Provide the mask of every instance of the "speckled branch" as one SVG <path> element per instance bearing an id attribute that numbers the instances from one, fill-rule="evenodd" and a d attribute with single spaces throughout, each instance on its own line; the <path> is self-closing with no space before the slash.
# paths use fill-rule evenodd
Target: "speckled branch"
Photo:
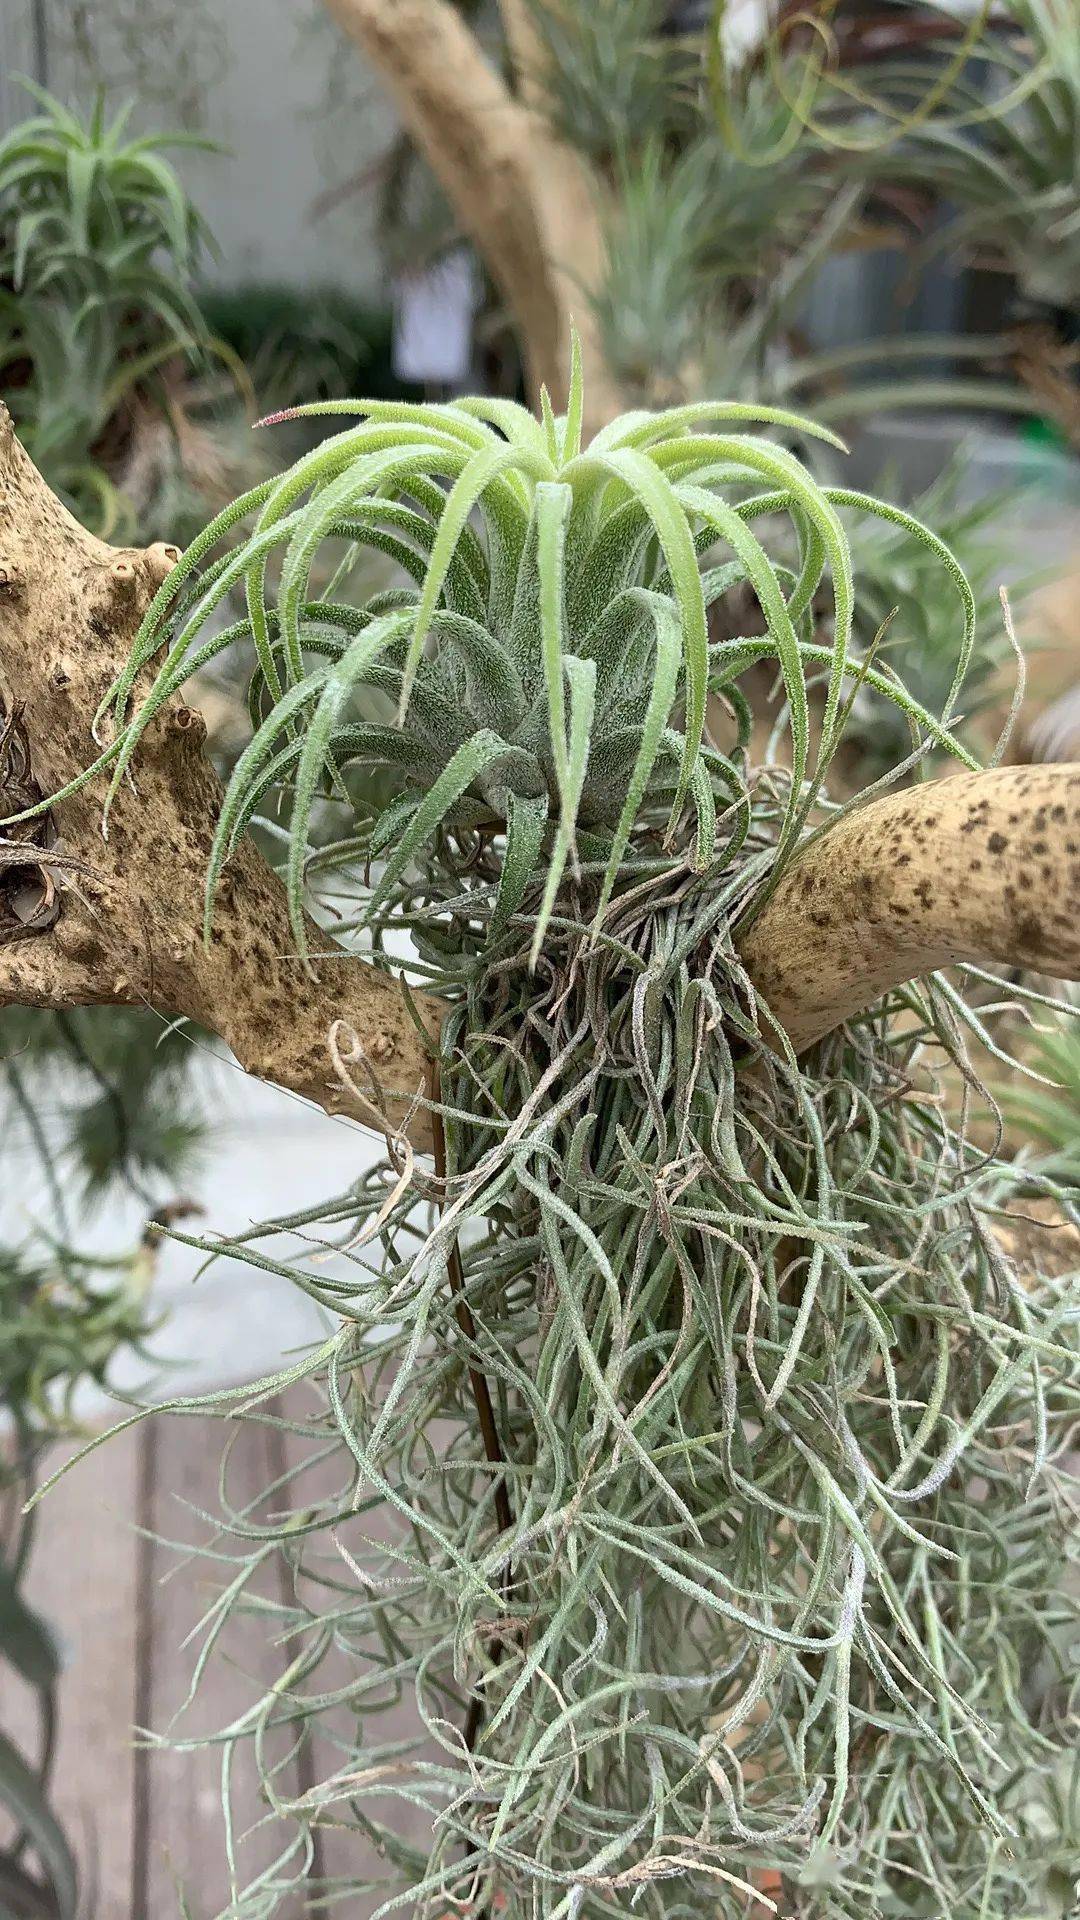
<path id="1" fill-rule="evenodd" d="M 101 790 L 91 784 L 52 810 L 53 838 L 42 869 L 59 892 L 46 926 L 16 939 L 0 926 L 0 1003 L 57 1007 L 85 1004 L 150 1004 L 166 1018 L 187 1017 L 222 1037 L 248 1071 L 305 1096 L 329 1111 L 370 1119 L 333 1069 L 327 1038 L 336 1021 L 352 1026 L 388 1094 L 395 1121 L 426 1079 L 428 1055 L 396 982 L 353 956 L 321 960 L 312 979 L 295 958 L 283 888 L 252 842 L 244 838 L 228 865 L 211 945 L 205 949 L 200 932 L 204 875 L 223 793 L 205 754 L 202 717 L 176 700 L 149 729 L 135 768 L 137 787 L 118 794 L 107 843 L 100 837 Z M 58 790 L 97 756 L 90 719 L 127 655 L 143 610 L 179 553 L 161 543 L 146 550 L 113 549 L 84 531 L 51 492 L 16 439 L 5 410 L 0 406 L 0 692 L 7 715 L 18 712 L 36 783 L 44 794 Z M 437 1031 L 439 1003 L 421 994 L 418 1008 L 431 1032 Z M 429 1145 L 428 1119 L 421 1113 L 411 1131 L 417 1146 Z M 326 948 L 325 936 L 310 928 L 311 952 Z"/>
<path id="2" fill-rule="evenodd" d="M 885 797 L 849 812 L 793 861 L 776 890 L 737 944 L 754 985 L 799 1051 L 872 1004 L 893 986 L 958 962 L 1012 965 L 1066 980 L 1080 978 L 1080 765 L 1018 767 L 955 776 Z"/>

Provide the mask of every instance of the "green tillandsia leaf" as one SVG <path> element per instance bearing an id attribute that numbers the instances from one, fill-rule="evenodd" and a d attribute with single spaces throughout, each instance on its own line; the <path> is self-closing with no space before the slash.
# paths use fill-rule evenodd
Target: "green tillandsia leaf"
<path id="1" fill-rule="evenodd" d="M 539 866 L 549 807 L 547 795 L 520 797 L 511 791 L 508 796 L 506 848 L 489 936 L 493 941 L 501 934 L 522 903 L 529 883 Z"/>
<path id="2" fill-rule="evenodd" d="M 694 804 L 697 822 L 693 863 L 698 872 L 706 872 L 714 857 L 716 845 L 717 819 L 716 806 L 710 774 L 704 761 L 700 760 L 696 763 L 691 779 L 691 795 Z"/>
<path id="3" fill-rule="evenodd" d="M 932 714 L 908 694 L 901 681 L 878 669 L 860 664 L 859 672 L 866 684 L 891 701 L 900 711 L 909 716 L 933 743 L 969 770 L 977 770 L 981 764 L 973 753 L 956 736 L 944 729 Z M 776 654 L 772 638 L 763 639 L 756 637 L 717 644 L 711 657 L 723 668 L 711 676 L 711 688 L 730 698 L 739 691 L 733 681 L 752 663 Z M 828 666 L 832 658 L 832 649 L 823 645 L 799 640 L 799 655 L 807 666 Z"/>
<path id="4" fill-rule="evenodd" d="M 307 960 L 307 943 L 303 901 L 304 874 L 310 818 L 316 792 L 328 764 L 332 764 L 330 745 L 341 711 L 368 666 L 395 638 L 411 628 L 412 614 L 389 614 L 356 637 L 327 678 L 307 723 L 297 769 L 294 799 L 290 822 L 286 884 L 290 921 L 299 954 Z"/>
<path id="5" fill-rule="evenodd" d="M 544 450 L 553 467 L 557 466 L 560 458 L 559 436 L 550 396 L 546 385 L 541 385 L 541 405 L 544 439 Z"/>
<path id="6" fill-rule="evenodd" d="M 506 440 L 529 445 L 537 452 L 552 458 L 545 428 L 526 407 L 517 402 L 498 396 L 464 396 L 454 401 L 454 411 L 498 429 Z"/>
<path id="7" fill-rule="evenodd" d="M 0 1562 L 0 1659 L 6 1659 L 25 1680 L 38 1689 L 45 1689 L 53 1685 L 59 1675 L 60 1663 L 54 1639 L 44 1619 L 24 1600 L 14 1579 L 4 1564 Z"/>
<path id="8" fill-rule="evenodd" d="M 706 420 L 786 427 L 793 432 L 818 438 L 845 454 L 848 450 L 846 443 L 834 432 L 813 419 L 790 410 L 752 402 L 704 401 L 639 416 L 622 428 L 617 422 L 605 444 L 614 448 L 625 447 L 646 451 L 663 442 L 679 446 L 682 430 L 701 425 Z"/>
<path id="9" fill-rule="evenodd" d="M 655 629 L 655 669 L 648 706 L 642 727 L 640 744 L 630 777 L 625 801 L 614 834 L 593 924 L 594 935 L 598 930 L 616 881 L 621 860 L 627 844 L 652 770 L 660 751 L 663 733 L 675 696 L 683 638 L 681 625 L 675 610 L 665 601 L 657 599 L 654 605 Z M 674 816 L 681 808 L 680 800 L 672 810 Z M 680 784 L 686 764 L 684 753 Z"/>
<path id="10" fill-rule="evenodd" d="M 572 848 L 572 828 L 587 772 L 594 719 L 597 673 L 594 661 L 567 656 L 563 665 L 569 688 L 569 732 L 567 748 L 568 775 L 567 784 L 568 803 L 561 813 L 531 946 L 529 967 L 535 967 Z"/>
<path id="11" fill-rule="evenodd" d="M 809 527 L 816 528 L 830 563 L 835 612 L 833 657 L 829 679 L 818 760 L 823 772 L 835 747 L 835 725 L 847 663 L 853 617 L 854 599 L 850 549 L 834 507 L 826 491 L 817 485 L 800 461 L 781 447 L 753 442 L 741 436 L 726 437 L 709 436 L 673 443 L 658 450 L 656 458 L 685 484 L 701 477 L 693 471 L 718 458 L 732 459 L 771 478 L 782 479 Z"/>
<path id="12" fill-rule="evenodd" d="M 565 608 L 565 557 L 566 531 L 573 502 L 571 488 L 558 483 L 541 483 L 535 494 L 536 558 L 539 589 L 540 631 L 552 753 L 562 821 L 567 821 L 572 843 L 573 817 L 567 813 L 570 805 L 570 775 L 566 735 L 563 661 L 568 650 Z"/>
<path id="13" fill-rule="evenodd" d="M 202 558 L 224 539 L 241 521 L 263 504 L 271 494 L 275 483 L 269 480 L 246 492 L 219 513 L 187 548 L 155 593 L 136 634 L 128 663 L 104 697 L 94 717 L 95 730 L 111 705 L 119 722 L 123 721 L 135 681 L 142 668 L 162 644 L 162 625 L 164 617 L 188 580 L 194 576 Z M 226 555 L 218 565 L 222 568 L 229 561 Z"/>
<path id="14" fill-rule="evenodd" d="M 853 490 L 830 487 L 825 490 L 828 498 L 836 505 L 856 507 L 885 521 L 898 525 L 920 542 L 939 561 L 955 587 L 963 615 L 963 626 L 952 683 L 939 719 L 939 724 L 945 728 L 951 719 L 970 665 L 976 637 L 977 611 L 970 583 L 952 551 L 923 523 L 903 510 L 873 497 Z"/>
<path id="15" fill-rule="evenodd" d="M 706 612 L 692 533 L 673 490 L 650 459 L 635 451 L 622 448 L 596 455 L 590 448 L 570 468 L 597 466 L 618 480 L 638 499 L 650 518 L 666 560 L 681 621 L 683 663 L 686 681 L 686 749 L 673 816 L 679 814 L 703 733 L 708 667 L 708 642 Z"/>
<path id="16" fill-rule="evenodd" d="M 359 519 L 364 509 L 363 495 L 369 491 L 369 477 L 351 465 L 319 491 L 306 509 L 278 525 L 292 525 L 283 557 L 277 606 L 281 634 L 289 661 L 291 678 L 296 679 L 303 674 L 303 654 L 300 627 L 301 608 L 309 597 L 311 568 L 316 555 L 344 517 L 351 514 Z"/>
<path id="17" fill-rule="evenodd" d="M 305 403 L 279 410 L 256 423 L 260 427 L 303 418 L 362 416 L 367 422 L 395 427 L 418 426 L 426 430 L 436 429 L 447 437 L 457 440 L 465 450 L 480 451 L 494 443 L 495 437 L 470 415 L 488 402 L 444 405 L 401 401 L 332 399 Z M 531 426 L 536 429 L 537 424 L 531 415 L 526 413 Z"/>
<path id="18" fill-rule="evenodd" d="M 584 406 L 584 387 L 581 345 L 577 329 L 571 323 L 571 359 L 568 392 L 567 412 L 565 417 L 560 454 L 561 464 L 568 464 L 576 459 L 581 450 Z"/>
<path id="19" fill-rule="evenodd" d="M 470 513 L 488 489 L 506 473 L 514 469 L 524 469 L 540 480 L 554 478 L 554 471 L 549 461 L 528 449 L 512 446 L 496 445 L 479 454 L 463 469 L 448 495 L 421 596 L 416 627 L 406 662 L 400 713 L 405 714 L 412 682 L 452 557 Z"/>
<path id="20" fill-rule="evenodd" d="M 364 482 L 371 495 L 414 462 L 419 472 L 454 473 L 467 463 L 470 454 L 457 438 L 437 424 L 426 426 L 410 421 L 388 425 L 376 420 L 332 437 L 304 456 L 268 489 L 253 530 L 254 541 L 297 508 L 297 525 L 304 526 L 305 515 L 317 511 L 318 489 L 355 464 L 358 496 Z M 264 673 L 268 630 L 266 597 L 267 547 L 253 552 L 245 577 L 249 617 Z M 296 506 L 305 492 L 313 493 L 307 509 Z M 300 670 L 294 657 L 293 672 Z"/>
<path id="21" fill-rule="evenodd" d="M 330 676 L 332 669 L 325 665 L 311 672 L 305 680 L 284 693 L 239 757 L 228 783 L 215 829 L 207 870 L 204 900 L 203 941 L 209 942 L 212 929 L 213 905 L 222 868 L 234 843 L 237 826 L 250 790 L 275 753 L 276 744 L 305 707 L 314 704 Z"/>
<path id="22" fill-rule="evenodd" d="M 488 728 L 478 732 L 462 744 L 418 806 L 398 845 L 388 859 L 382 876 L 372 896 L 368 911 L 371 916 L 380 910 L 390 890 L 418 848 L 433 834 L 452 806 L 478 777 L 500 762 L 506 762 L 511 780 L 513 768 L 520 763 L 528 764 L 528 757 Z"/>
<path id="23" fill-rule="evenodd" d="M 794 828 L 797 802 L 806 768 L 809 740 L 809 707 L 799 642 L 787 603 L 775 572 L 763 547 L 735 510 L 699 488 L 680 486 L 678 496 L 695 513 L 709 522 L 720 536 L 731 544 L 762 608 L 780 665 L 791 714 L 793 779 L 780 845 L 784 845 Z"/>
<path id="24" fill-rule="evenodd" d="M 471 709 L 483 720 L 505 736 L 517 729 L 525 711 L 525 697 L 520 675 L 508 650 L 490 630 L 479 622 L 451 612 L 437 611 L 432 618 L 431 631 L 437 639 L 448 642 L 463 663 Z"/>
<path id="25" fill-rule="evenodd" d="M 0 1801 L 21 1830 L 25 1831 L 40 1861 L 55 1903 L 56 1920 L 78 1920 L 79 1904 L 78 1875 L 72 1851 L 35 1775 L 6 1736 L 0 1731 Z"/>

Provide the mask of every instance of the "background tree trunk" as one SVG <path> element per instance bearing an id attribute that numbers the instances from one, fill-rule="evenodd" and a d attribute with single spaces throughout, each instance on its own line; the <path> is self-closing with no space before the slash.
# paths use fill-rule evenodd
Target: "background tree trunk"
<path id="1" fill-rule="evenodd" d="M 324 0 L 337 23 L 357 43 L 386 84 L 408 130 L 429 163 L 507 303 L 519 333 L 533 402 L 545 384 L 557 411 L 565 407 L 572 321 L 581 338 L 589 434 L 623 409 L 625 403 L 604 362 L 591 303 L 603 262 L 602 211 L 604 187 L 578 155 L 554 136 L 543 113 L 540 83 L 534 65 L 541 55 L 524 9 L 513 0 L 502 0 L 514 89 L 496 72 L 467 23 L 448 0 Z"/>

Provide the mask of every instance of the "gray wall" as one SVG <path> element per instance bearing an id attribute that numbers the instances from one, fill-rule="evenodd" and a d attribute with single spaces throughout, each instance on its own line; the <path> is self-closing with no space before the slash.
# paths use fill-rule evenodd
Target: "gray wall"
<path id="1" fill-rule="evenodd" d="M 13 76 L 21 71 L 40 78 L 43 63 L 49 88 L 70 103 L 89 104 L 102 81 L 111 106 L 134 94 L 137 124 L 148 131 L 186 123 L 230 149 L 222 156 L 180 151 L 173 157 L 187 187 L 203 210 L 222 252 L 210 275 L 228 284 L 259 278 L 300 286 L 331 282 L 369 296 L 379 292 L 381 264 L 373 239 L 374 190 L 370 178 L 317 218 L 320 196 L 370 172 L 394 131 L 394 116 L 355 48 L 343 38 L 315 0 L 82 0 L 0 0 L 0 131 L 33 109 Z"/>

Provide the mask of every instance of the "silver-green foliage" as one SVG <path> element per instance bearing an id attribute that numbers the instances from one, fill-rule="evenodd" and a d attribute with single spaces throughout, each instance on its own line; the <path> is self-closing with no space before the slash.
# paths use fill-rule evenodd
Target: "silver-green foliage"
<path id="1" fill-rule="evenodd" d="M 883 670 L 894 666 L 907 688 L 929 712 L 938 712 L 948 696 L 955 668 L 951 587 L 933 553 L 906 528 L 872 517 L 853 528 L 851 536 L 856 563 L 856 601 L 853 635 L 859 653 L 872 656 Z M 911 506 L 919 521 L 934 527 L 962 565 L 974 595 L 977 641 L 963 693 L 964 720 L 974 724 L 1000 685 L 1010 649 L 1001 598 L 1007 497 L 1002 491 L 966 501 L 963 497 L 964 464 L 961 456 Z M 861 786 L 889 771 L 910 749 L 910 730 L 902 710 L 865 687 L 856 698 L 845 737 L 849 784 Z M 1019 628 L 1039 575 L 1009 582 L 1008 599 L 1013 621 Z M 1025 634 L 1029 647 L 1036 636 Z"/>
<path id="2" fill-rule="evenodd" d="M 841 96 L 838 118 L 861 129 L 856 162 L 879 178 L 906 179 L 934 190 L 950 213 L 943 238 L 1014 272 L 1024 297 L 1063 312 L 1074 310 L 1080 297 L 1080 5 L 1077 0 L 1011 0 L 983 26 L 970 59 L 955 61 L 954 18 L 941 8 L 943 36 L 940 50 L 890 57 L 861 71 L 857 104 Z"/>
<path id="3" fill-rule="evenodd" d="M 930 737 L 966 759 L 947 729 L 973 639 L 971 592 L 947 550 L 911 518 L 854 493 L 821 487 L 787 448 L 741 430 L 756 422 L 832 437 L 780 410 L 722 402 L 620 418 L 581 447 L 581 378 L 576 364 L 568 416 L 538 420 L 513 403 L 470 399 L 440 407 L 375 402 L 318 404 L 300 411 L 366 415 L 221 514 L 190 548 L 149 609 L 128 667 L 107 701 L 123 726 L 92 772 L 111 764 L 114 794 L 160 706 L 199 667 L 241 640 L 253 650 L 253 734 L 231 776 L 207 876 L 207 928 L 220 872 L 238 836 L 276 793 L 289 814 L 286 878 L 296 941 L 305 951 L 304 887 L 319 796 L 349 807 L 352 768 L 381 769 L 394 796 L 367 825 L 366 857 L 381 869 L 364 917 L 377 926 L 394 888 L 424 848 L 461 833 L 499 839 L 497 882 L 471 889 L 470 910 L 483 918 L 487 943 L 504 936 L 543 871 L 542 897 L 530 909 L 534 960 L 566 876 L 587 875 L 594 926 L 633 861 L 663 860 L 676 847 L 702 872 L 735 857 L 748 825 L 744 781 L 705 729 L 709 694 L 738 698 L 737 678 L 755 659 L 775 659 L 787 694 L 795 775 L 779 831 L 779 857 L 790 851 L 809 804 L 803 778 L 819 786 L 840 734 L 854 599 L 849 548 L 836 503 L 885 513 L 923 540 L 951 578 L 962 606 L 952 687 L 940 721 L 930 717 L 891 675 L 868 675 Z M 766 634 L 711 643 L 708 609 L 735 588 L 753 593 Z M 364 552 L 389 557 L 408 584 L 349 598 L 351 569 Z M 816 673 L 825 679 L 824 722 L 812 755 L 807 680 Z M 245 593 L 246 614 L 222 628 L 215 615 L 231 590 Z M 156 658 L 156 678 L 135 713 L 128 711 L 137 675 Z M 815 628 L 823 592 L 832 600 L 831 643 L 823 646 Z M 783 515 L 787 562 L 772 560 L 764 543 Z M 363 788 L 353 801 L 354 831 L 364 826 Z M 219 551 L 247 515 L 251 531 Z"/>
<path id="4" fill-rule="evenodd" d="M 821 1920 L 1066 1913 L 1078 1831 L 1077 1715 L 1067 1452 L 1078 1422 L 1074 1289 L 1066 1279 L 1019 1283 L 992 1236 L 993 1219 L 1020 1189 L 1014 1169 L 973 1146 L 939 1103 L 925 1063 L 945 1053 L 973 1080 L 965 1035 L 996 1040 L 948 981 L 903 989 L 799 1063 L 763 1044 L 732 932 L 808 822 L 857 685 L 847 650 L 856 589 L 841 514 L 876 504 L 813 481 L 786 448 L 745 432 L 745 408 L 720 406 L 622 418 L 581 449 L 579 378 L 565 420 L 483 400 L 438 407 L 377 406 L 212 524 L 162 590 L 107 707 L 124 722 L 97 765 L 123 780 L 155 711 L 199 664 L 242 642 L 253 660 L 253 735 L 225 799 L 209 884 L 257 808 L 286 810 L 285 863 L 298 938 L 305 877 L 336 887 L 376 940 L 409 931 L 415 971 L 449 998 L 438 1067 L 447 1177 L 434 1183 L 392 1137 L 386 1163 L 341 1194 L 226 1244 L 257 1272 L 284 1272 L 337 1318 L 324 1344 L 271 1381 L 183 1407 L 278 1421 L 281 1389 L 310 1376 L 325 1390 L 326 1409 L 284 1415 L 289 1466 L 259 1502 L 226 1509 L 211 1551 L 222 1577 L 194 1684 L 234 1610 L 270 1626 L 281 1673 L 220 1735 L 225 1802 L 245 1765 L 260 1774 L 276 1856 L 231 1902 L 231 1920 L 264 1920 L 304 1882 L 325 1909 L 440 1917 L 458 1903 L 524 1920 L 597 1920 L 639 1909 L 661 1920 L 742 1919 L 751 1885 L 782 1872 L 784 1911 Z M 973 635 L 972 593 L 947 549 L 909 517 L 875 505 L 937 558 L 957 592 L 956 664 L 937 720 L 875 663 L 866 675 L 908 714 L 919 742 L 971 760 L 952 732 Z M 744 670 L 766 658 L 785 683 L 788 763 L 751 767 Z M 363 600 L 345 590 L 354 548 L 393 561 L 406 581 Z M 765 633 L 711 641 L 709 606 L 750 591 Z M 276 1758 L 282 1727 L 317 1772 L 291 1797 Z M 350 1835 L 340 1868 L 325 1874 L 315 1842 L 326 1827 Z M 283 1566 L 286 1598 L 267 1603 L 253 1585 L 271 1555 Z M 334 1060 L 347 1079 L 364 1052 L 339 1032 Z M 479 1381 L 491 1403 L 498 1453 L 481 1437 Z M 1076 1214 L 1075 1197 L 1030 1172 L 1022 1177 Z M 243 617 L 214 626 L 231 589 L 246 593 Z M 378 787 L 353 787 L 355 763 L 380 771 Z M 813 681 L 823 686 L 815 752 L 810 721 Z M 828 644 L 815 624 L 824 594 L 833 610 Z"/>
<path id="5" fill-rule="evenodd" d="M 190 291 L 191 271 L 202 225 L 161 149 L 168 137 L 126 138 L 130 108 L 107 121 L 100 103 L 86 123 L 51 96 L 32 88 L 43 110 L 14 128 L 0 144 L 0 371 L 5 397 L 32 455 L 54 485 L 89 520 L 109 532 L 125 512 L 99 455 L 98 442 L 127 399 L 168 361 L 206 346 L 206 331 Z"/>

